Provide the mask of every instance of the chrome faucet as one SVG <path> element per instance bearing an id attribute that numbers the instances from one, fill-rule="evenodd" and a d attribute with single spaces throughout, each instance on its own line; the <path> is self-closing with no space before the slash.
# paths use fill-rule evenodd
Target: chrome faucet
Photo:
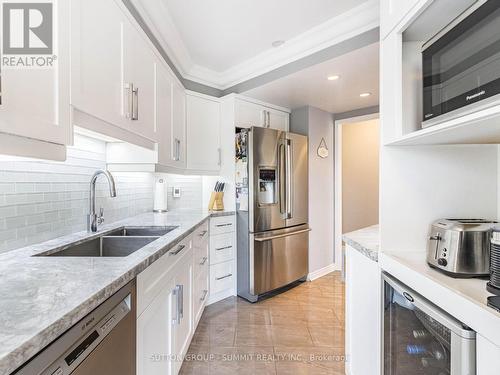
<path id="1" fill-rule="evenodd" d="M 96 186 L 96 181 L 100 174 L 104 175 L 107 179 L 109 185 L 110 197 L 116 197 L 116 193 L 115 182 L 113 177 L 110 172 L 103 170 L 97 170 L 92 177 L 90 183 L 90 208 L 88 218 L 88 232 L 97 232 L 98 225 L 102 224 L 104 222 L 103 209 L 101 206 L 99 216 L 96 213 L 96 208 L 95 210 L 96 202 L 95 194 Z"/>

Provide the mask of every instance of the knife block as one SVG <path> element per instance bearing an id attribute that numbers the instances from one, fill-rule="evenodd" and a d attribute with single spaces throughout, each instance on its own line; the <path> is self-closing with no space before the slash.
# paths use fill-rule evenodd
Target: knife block
<path id="1" fill-rule="evenodd" d="M 224 210 L 224 206 L 223 201 L 224 193 L 222 192 L 213 192 L 212 191 L 211 196 L 209 203 L 208 210 L 213 211 L 222 211 Z"/>

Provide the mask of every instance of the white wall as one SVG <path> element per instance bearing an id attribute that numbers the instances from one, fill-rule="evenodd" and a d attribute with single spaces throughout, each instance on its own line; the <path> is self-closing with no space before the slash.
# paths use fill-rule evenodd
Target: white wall
<path id="1" fill-rule="evenodd" d="M 493 219 L 497 218 L 498 182 L 497 173 L 498 149 L 496 145 L 455 145 L 449 146 L 381 147 L 380 202 L 381 248 L 384 252 L 415 251 L 425 251 L 428 228 L 433 221 L 440 218 L 478 218 Z"/>
<path id="2" fill-rule="evenodd" d="M 341 131 L 342 169 L 342 232 L 347 233 L 379 223 L 379 119 L 337 125 L 342 127 Z"/>
<path id="3" fill-rule="evenodd" d="M 333 115 L 329 113 L 313 107 L 307 107 L 292 111 L 291 122 L 291 131 L 309 136 L 309 221 L 311 229 L 309 245 L 309 272 L 311 273 L 333 265 L 334 261 L 334 173 L 334 140 Z M 329 157 L 324 160 L 317 155 L 317 149 L 323 137 L 326 141 L 330 153 Z"/>
<path id="4" fill-rule="evenodd" d="M 98 169 L 106 169 L 105 150 L 105 143 L 94 139 L 75 135 L 75 146 L 68 148 L 68 159 L 64 162 L 55 162 L 24 158 L 0 156 L 0 253 L 86 229 L 86 217 L 88 213 L 89 183 L 91 175 Z M 117 198 L 109 199 L 109 193 L 105 179 L 101 177 L 98 181 L 96 193 L 97 199 L 97 207 L 103 207 L 106 221 L 108 223 L 139 214 L 152 211 L 154 175 L 150 173 L 123 173 L 114 172 L 114 176 L 117 184 Z M 201 177 L 165 175 L 169 188 L 169 204 L 171 209 L 182 208 L 201 209 Z M 183 192 L 181 199 L 172 198 L 171 189 L 173 185 L 180 186 Z"/>

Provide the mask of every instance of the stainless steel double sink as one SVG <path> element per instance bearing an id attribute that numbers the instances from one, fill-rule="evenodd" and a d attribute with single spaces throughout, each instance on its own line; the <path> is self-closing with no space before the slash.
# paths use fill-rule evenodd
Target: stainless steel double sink
<path id="1" fill-rule="evenodd" d="M 52 250 L 36 255 L 37 256 L 70 257 L 125 257 L 131 254 L 177 228 L 179 228 L 175 226 L 130 227 L 124 227 L 114 230 L 96 238 L 76 244 L 68 245 L 54 251 Z"/>

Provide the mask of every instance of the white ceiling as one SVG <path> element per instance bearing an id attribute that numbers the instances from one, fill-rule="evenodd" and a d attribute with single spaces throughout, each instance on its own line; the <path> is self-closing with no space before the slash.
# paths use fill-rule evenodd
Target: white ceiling
<path id="1" fill-rule="evenodd" d="M 224 90 L 245 81 L 263 74 L 374 29 L 379 26 L 379 0 L 128 0 L 131 2 L 183 77 L 188 80 L 194 81 Z M 276 48 L 271 47 L 275 40 L 284 40 L 285 44 Z"/>
<path id="2" fill-rule="evenodd" d="M 196 64 L 218 72 L 222 72 L 254 56 L 272 48 L 272 42 L 278 40 L 288 40 L 316 26 L 365 2 L 366 0 L 225 0 L 163 0 L 166 4 L 172 19 L 189 53 Z"/>
<path id="3" fill-rule="evenodd" d="M 243 95 L 293 109 L 308 105 L 316 107 L 332 113 L 339 113 L 361 108 L 378 105 L 379 101 L 379 44 L 376 43 L 333 59 L 305 69 L 243 93 Z M 326 78 L 332 75 L 341 75 L 337 81 L 330 81 Z M 366 98 L 362 98 L 358 95 L 369 91 L 372 95 Z"/>

